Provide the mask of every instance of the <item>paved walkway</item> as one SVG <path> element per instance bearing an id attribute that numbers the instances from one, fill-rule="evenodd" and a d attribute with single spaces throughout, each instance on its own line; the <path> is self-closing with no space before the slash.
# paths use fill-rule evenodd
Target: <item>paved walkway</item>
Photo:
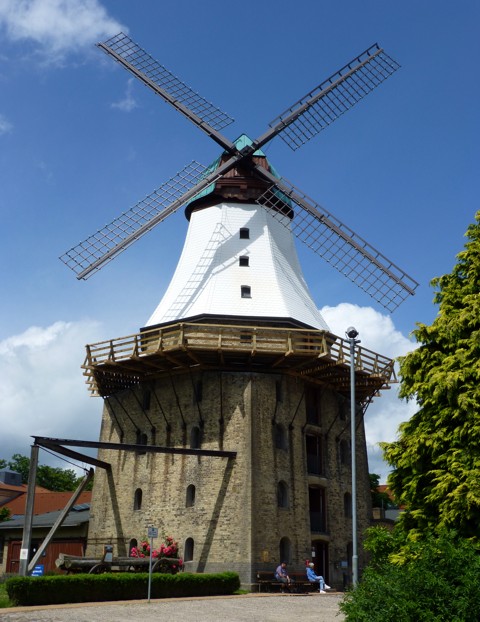
<path id="1" fill-rule="evenodd" d="M 99 603 L 42 607 L 28 607 L 0 609 L 0 622 L 38 622 L 42 621 L 55 622 L 157 622 L 161 620 L 184 620 L 190 622 L 277 622 L 282 619 L 291 621 L 298 620 L 305 622 L 340 622 L 344 620 L 344 615 L 340 614 L 338 606 L 343 594 L 330 594 L 322 595 L 313 593 L 304 595 L 272 594 L 250 594 L 240 596 L 153 600 L 149 603 L 145 601 L 130 601 L 100 604 Z"/>

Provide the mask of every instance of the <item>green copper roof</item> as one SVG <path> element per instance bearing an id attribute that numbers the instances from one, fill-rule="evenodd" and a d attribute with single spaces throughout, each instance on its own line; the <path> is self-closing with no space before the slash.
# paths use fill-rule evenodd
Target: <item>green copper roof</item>
<path id="1" fill-rule="evenodd" d="M 254 143 L 247 135 L 243 134 L 233 141 L 239 152 L 245 147 L 250 146 Z M 214 191 L 215 183 L 212 183 L 199 193 L 192 198 L 186 205 L 200 198 L 208 195 Z M 219 167 L 221 156 L 220 156 L 208 166 L 205 171 L 204 176 L 207 176 L 213 172 Z M 266 158 L 265 154 L 260 148 L 254 152 L 254 156 L 262 157 Z M 269 164 L 269 168 L 272 174 L 274 174 L 278 179 L 280 177 L 273 167 Z M 228 152 L 225 151 L 224 154 Z"/>
<path id="2" fill-rule="evenodd" d="M 240 151 L 245 147 L 250 146 L 254 143 L 253 142 L 247 135 L 243 134 L 242 133 L 234 142 L 234 143 L 238 150 Z M 259 149 L 255 151 L 253 155 L 262 157 L 266 157 L 262 150 Z"/>

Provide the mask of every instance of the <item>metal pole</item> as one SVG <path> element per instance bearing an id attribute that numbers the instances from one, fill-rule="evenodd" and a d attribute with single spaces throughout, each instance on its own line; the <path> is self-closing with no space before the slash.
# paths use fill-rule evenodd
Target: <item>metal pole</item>
<path id="1" fill-rule="evenodd" d="M 153 544 L 153 540 L 158 537 L 158 528 L 149 525 L 148 530 L 147 537 L 150 538 L 150 547 L 149 566 L 148 589 L 148 603 L 150 603 L 151 597 L 152 568 Z"/>
<path id="2" fill-rule="evenodd" d="M 28 565 L 31 542 L 33 519 L 37 466 L 38 462 L 39 446 L 34 444 L 31 448 L 29 475 L 27 486 L 27 494 L 25 511 L 23 535 L 20 554 L 19 571 L 19 576 L 27 576 L 28 572 Z"/>
<path id="3" fill-rule="evenodd" d="M 356 587 L 358 580 L 358 558 L 357 535 L 357 503 L 356 480 L 356 412 L 355 389 L 355 345 L 360 342 L 356 339 L 358 332 L 354 327 L 350 327 L 345 331 L 350 343 L 350 372 L 351 428 L 351 471 L 352 483 L 351 481 L 352 495 L 352 586 Z"/>
<path id="4" fill-rule="evenodd" d="M 153 543 L 153 538 L 151 535 L 150 540 L 150 549 L 149 564 L 149 568 L 148 589 L 148 601 L 146 602 L 150 603 L 151 599 L 151 592 L 152 570 L 152 565 Z"/>

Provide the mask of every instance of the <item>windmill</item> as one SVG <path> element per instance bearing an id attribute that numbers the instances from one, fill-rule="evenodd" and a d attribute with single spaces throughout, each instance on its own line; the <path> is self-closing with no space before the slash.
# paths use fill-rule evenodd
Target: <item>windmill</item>
<path id="1" fill-rule="evenodd" d="M 399 66 L 377 44 L 370 47 L 274 119 L 264 133 L 253 141 L 244 134 L 231 142 L 222 132 L 233 120 L 188 87 L 122 32 L 98 46 L 222 147 L 220 157 L 208 167 L 194 161 L 142 201 L 60 257 L 82 279 L 86 279 L 184 205 L 190 222 L 184 249 L 165 296 L 140 333 L 88 346 L 84 370 L 92 394 L 105 398 L 99 456 L 112 466 L 109 474 L 96 473 L 88 553 L 98 554 L 104 542 L 112 542 L 121 554 L 128 553 L 149 520 L 178 536 L 188 569 L 195 571 L 238 570 L 245 585 L 252 584 L 258 572 L 270 570 L 273 560 L 288 559 L 301 570 L 305 559 L 316 554 L 317 570 L 333 585 L 342 586 L 350 535 L 345 527 L 352 501 L 348 481 L 349 424 L 351 371 L 355 377 L 357 409 L 353 408 L 357 436 L 350 435 L 359 460 L 358 483 L 364 503 L 359 512 L 359 534 L 370 524 L 368 467 L 362 414 L 370 402 L 394 378 L 393 361 L 361 347 L 352 371 L 347 360 L 348 342 L 330 332 L 308 291 L 295 250 L 293 234 L 391 312 L 416 290 L 417 283 L 356 233 L 276 172 L 261 150 L 277 135 L 295 150 L 336 120 L 397 70 Z"/>
<path id="2" fill-rule="evenodd" d="M 224 150 L 220 162 L 213 170 L 194 161 L 132 208 L 98 231 L 63 254 L 60 259 L 76 273 L 78 279 L 86 279 L 174 212 L 213 187 L 217 189 L 227 186 L 233 170 L 237 176 L 249 178 L 258 191 L 252 196 L 256 203 L 266 208 L 271 216 L 278 218 L 290 228 L 302 242 L 392 313 L 408 296 L 414 294 L 418 283 L 359 235 L 287 180 L 276 175 L 269 166 L 262 166 L 255 155 L 278 135 L 294 151 L 319 133 L 371 92 L 398 69 L 399 65 L 376 44 L 367 49 L 296 102 L 269 124 L 269 128 L 255 140 L 231 141 L 220 132 L 234 121 L 182 82 L 125 34 L 121 33 L 98 46 L 216 142 Z M 296 214 L 292 221 L 292 206 Z"/>

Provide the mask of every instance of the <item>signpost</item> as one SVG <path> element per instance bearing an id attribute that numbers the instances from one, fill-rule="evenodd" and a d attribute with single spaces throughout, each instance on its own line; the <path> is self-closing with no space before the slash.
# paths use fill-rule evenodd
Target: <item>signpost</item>
<path id="1" fill-rule="evenodd" d="M 151 591 L 152 569 L 152 562 L 153 544 L 153 540 L 158 537 L 158 528 L 149 525 L 147 534 L 150 541 L 150 545 L 149 568 L 148 591 L 148 603 L 150 603 Z"/>

